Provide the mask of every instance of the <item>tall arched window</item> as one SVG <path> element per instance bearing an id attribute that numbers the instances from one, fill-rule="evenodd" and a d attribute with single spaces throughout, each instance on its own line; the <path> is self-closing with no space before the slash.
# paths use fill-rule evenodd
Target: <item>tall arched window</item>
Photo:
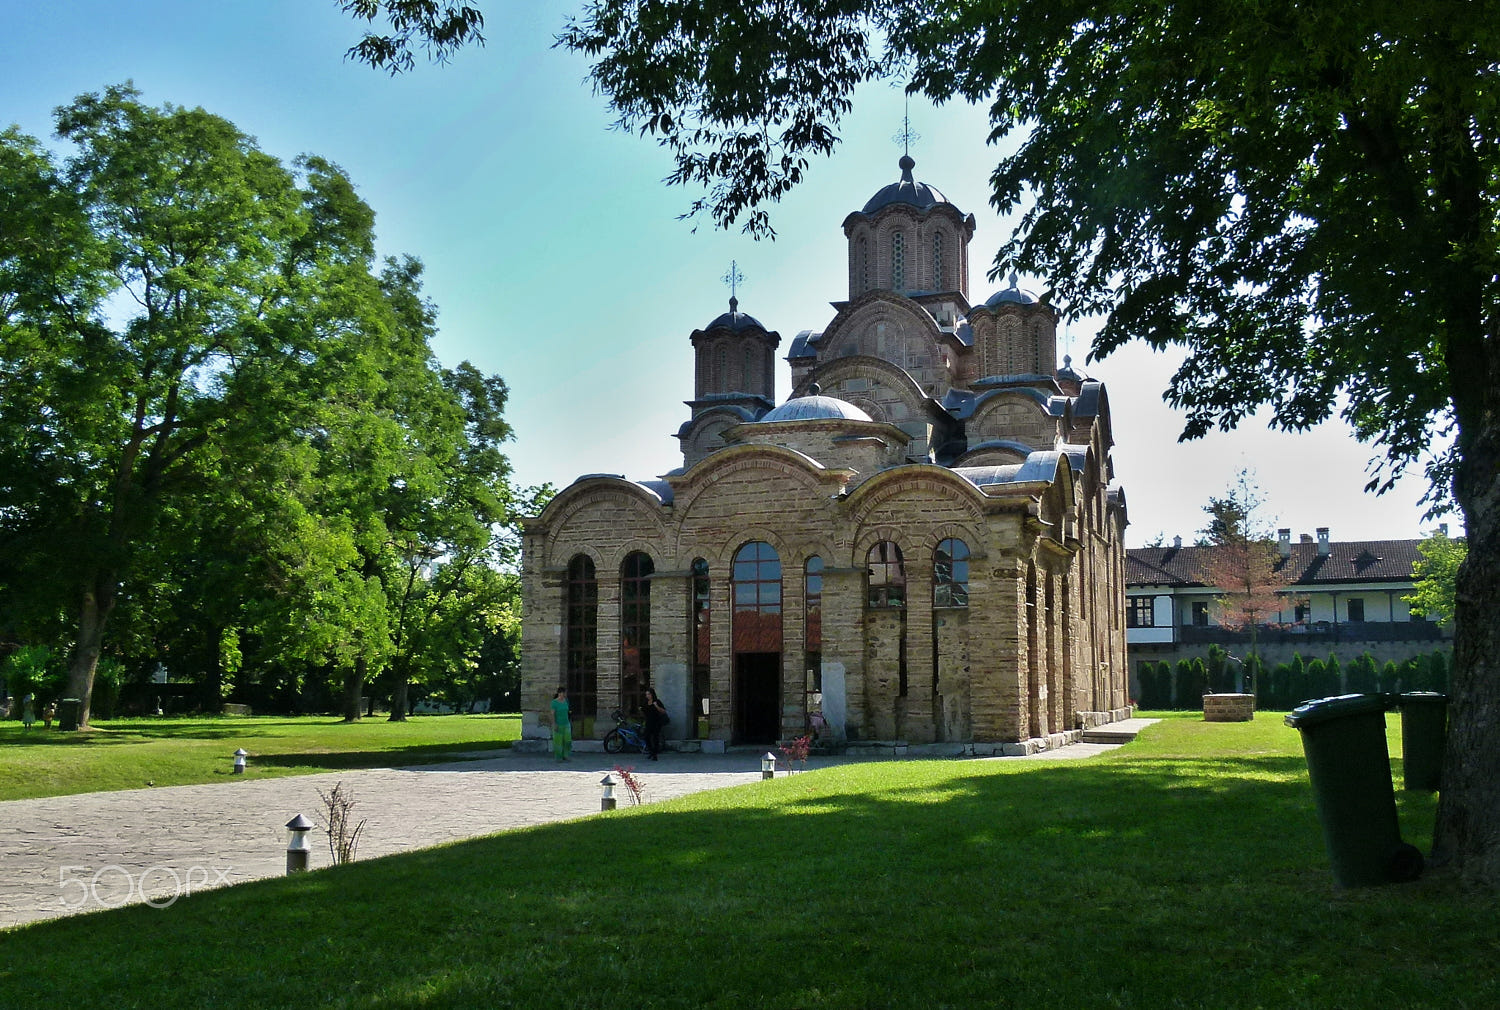
<path id="1" fill-rule="evenodd" d="M 904 290 L 905 286 L 904 260 L 905 256 L 904 245 L 904 233 L 898 231 L 892 234 L 892 289 L 898 292 Z"/>
<path id="2" fill-rule="evenodd" d="M 597 715 L 597 687 L 596 642 L 598 591 L 594 563 L 588 556 L 580 554 L 571 559 L 568 567 L 565 616 L 566 640 L 565 673 L 571 712 L 579 718 Z"/>
<path id="3" fill-rule="evenodd" d="M 811 690 L 821 691 L 822 596 L 824 563 L 821 557 L 815 555 L 808 558 L 804 567 L 804 609 L 805 669 L 811 673 Z"/>
<path id="4" fill-rule="evenodd" d="M 869 607 L 903 607 L 905 602 L 905 578 L 901 551 L 898 545 L 890 541 L 881 541 L 872 546 L 866 556 L 868 599 Z"/>
<path id="5" fill-rule="evenodd" d="M 710 696 L 710 583 L 708 562 L 702 558 L 697 558 L 691 563 L 692 579 L 690 625 L 692 648 L 694 735 L 699 717 L 707 716 L 707 701 Z"/>
<path id="6" fill-rule="evenodd" d="M 776 551 L 771 545 L 762 541 L 754 541 L 744 545 L 735 556 L 733 578 L 734 652 L 778 653 L 781 648 L 781 564 Z"/>
<path id="7" fill-rule="evenodd" d="M 969 561 L 970 552 L 964 541 L 957 539 L 944 539 L 937 547 L 934 558 L 934 607 L 966 607 L 968 603 Z"/>
<path id="8" fill-rule="evenodd" d="M 650 577 L 654 570 L 652 559 L 644 552 L 631 552 L 623 562 L 620 571 L 621 705 L 627 712 L 644 709 L 644 690 L 650 683 Z"/>

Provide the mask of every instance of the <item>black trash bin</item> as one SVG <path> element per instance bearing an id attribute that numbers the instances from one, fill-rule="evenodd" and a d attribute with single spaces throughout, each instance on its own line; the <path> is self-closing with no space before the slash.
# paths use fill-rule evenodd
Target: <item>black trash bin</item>
<path id="1" fill-rule="evenodd" d="M 1345 888 L 1414 880 L 1421 873 L 1423 861 L 1419 850 L 1401 841 L 1385 733 L 1386 696 L 1376 694 L 1339 696 L 1305 703 L 1284 717 L 1286 724 L 1300 731 L 1319 818 L 1336 883 Z"/>
<path id="2" fill-rule="evenodd" d="M 1446 742 L 1448 696 L 1434 692 L 1407 692 L 1398 696 L 1397 703 L 1401 712 L 1404 785 L 1407 790 L 1438 791 Z"/>
<path id="3" fill-rule="evenodd" d="M 64 732 L 78 730 L 81 709 L 81 700 L 73 698 L 64 698 L 59 700 L 58 707 L 59 729 Z"/>

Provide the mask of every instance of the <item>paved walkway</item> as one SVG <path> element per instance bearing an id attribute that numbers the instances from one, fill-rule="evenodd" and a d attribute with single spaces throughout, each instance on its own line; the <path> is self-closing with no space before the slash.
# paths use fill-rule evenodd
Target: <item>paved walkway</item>
<path id="1" fill-rule="evenodd" d="M 359 841 L 358 858 L 369 858 L 517 828 L 598 814 L 601 777 L 617 763 L 636 766 L 649 802 L 760 780 L 755 752 L 717 756 L 664 754 L 658 763 L 638 755 L 616 756 L 576 752 L 571 763 L 559 764 L 548 756 L 499 751 L 473 760 L 415 767 L 361 770 L 224 783 L 96 793 L 0 803 L 0 928 L 144 900 L 164 907 L 182 894 L 285 873 L 286 823 L 299 812 L 316 821 L 324 806 L 318 796 L 341 781 L 354 792 L 354 815 L 367 821 Z M 1030 757 L 975 760 L 1064 760 L 1092 756 L 1118 745 L 1082 743 Z M 312 831 L 314 869 L 331 863 L 322 830 Z M 861 758 L 812 758 L 810 770 Z"/>

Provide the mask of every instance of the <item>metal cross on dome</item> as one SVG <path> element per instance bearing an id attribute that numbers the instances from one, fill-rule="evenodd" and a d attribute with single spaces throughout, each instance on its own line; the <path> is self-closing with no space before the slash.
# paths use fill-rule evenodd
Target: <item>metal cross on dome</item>
<path id="1" fill-rule="evenodd" d="M 906 95 L 906 99 L 902 130 L 892 137 L 892 142 L 903 145 L 903 155 L 909 157 L 909 148 L 911 143 L 921 139 L 921 134 L 911 129 L 909 113 L 910 96 Z"/>
<path id="2" fill-rule="evenodd" d="M 731 288 L 731 297 L 730 301 L 731 311 L 736 311 L 738 302 L 737 297 L 737 285 L 746 279 L 737 266 L 737 261 L 731 260 L 731 266 L 721 280 L 725 284 Z"/>

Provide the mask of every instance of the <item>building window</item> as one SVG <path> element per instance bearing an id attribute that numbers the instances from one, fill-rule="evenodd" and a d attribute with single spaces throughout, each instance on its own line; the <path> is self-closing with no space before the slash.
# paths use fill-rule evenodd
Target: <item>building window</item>
<path id="1" fill-rule="evenodd" d="M 569 562 L 566 589 L 566 638 L 565 675 L 571 710 L 579 718 L 596 716 L 597 712 L 596 636 L 598 591 L 595 569 L 592 559 L 585 555 L 577 555 Z"/>
<path id="2" fill-rule="evenodd" d="M 1128 598 L 1127 627 L 1134 628 L 1148 628 L 1154 626 L 1154 606 L 1155 598 L 1150 596 L 1138 596 Z"/>
<path id="3" fill-rule="evenodd" d="M 894 542 L 882 541 L 872 546 L 867 555 L 867 598 L 869 607 L 903 607 L 905 600 L 905 579 L 901 551 Z"/>
<path id="4" fill-rule="evenodd" d="M 822 595 L 824 562 L 818 555 L 807 558 L 804 570 L 805 668 L 811 675 L 811 691 L 821 691 L 821 649 Z"/>
<path id="5" fill-rule="evenodd" d="M 1195 602 L 1191 604 L 1192 625 L 1198 627 L 1207 627 L 1209 623 L 1208 616 L 1208 603 L 1204 602 Z"/>
<path id="6" fill-rule="evenodd" d="M 899 292 L 905 288 L 904 271 L 904 234 L 898 231 L 892 234 L 892 289 Z"/>
<path id="7" fill-rule="evenodd" d="M 622 563 L 620 577 L 621 688 L 620 701 L 622 708 L 630 712 L 644 710 L 644 692 L 649 683 L 650 667 L 650 578 L 655 568 L 649 556 L 641 552 L 632 552 Z"/>
<path id="8" fill-rule="evenodd" d="M 1365 615 L 1364 600 L 1361 598 L 1351 598 L 1347 600 L 1347 620 L 1352 623 L 1359 623 L 1365 621 Z"/>
<path id="9" fill-rule="evenodd" d="M 709 566 L 704 558 L 696 558 L 692 563 L 692 582 L 690 628 L 692 643 L 694 714 L 699 717 L 707 717 L 707 701 L 710 695 L 710 589 Z M 698 720 L 694 719 L 694 731 Z"/>
<path id="10" fill-rule="evenodd" d="M 745 544 L 736 554 L 733 569 L 733 648 L 736 653 L 775 653 L 781 651 L 781 564 L 775 548 L 761 540 Z"/>
<path id="11" fill-rule="evenodd" d="M 970 553 L 964 541 L 957 539 L 945 539 L 938 545 L 934 559 L 934 607 L 966 607 L 968 602 L 969 561 Z"/>
<path id="12" fill-rule="evenodd" d="M 1294 623 L 1305 623 L 1309 617 L 1309 606 L 1306 604 L 1296 604 L 1294 608 Z"/>

